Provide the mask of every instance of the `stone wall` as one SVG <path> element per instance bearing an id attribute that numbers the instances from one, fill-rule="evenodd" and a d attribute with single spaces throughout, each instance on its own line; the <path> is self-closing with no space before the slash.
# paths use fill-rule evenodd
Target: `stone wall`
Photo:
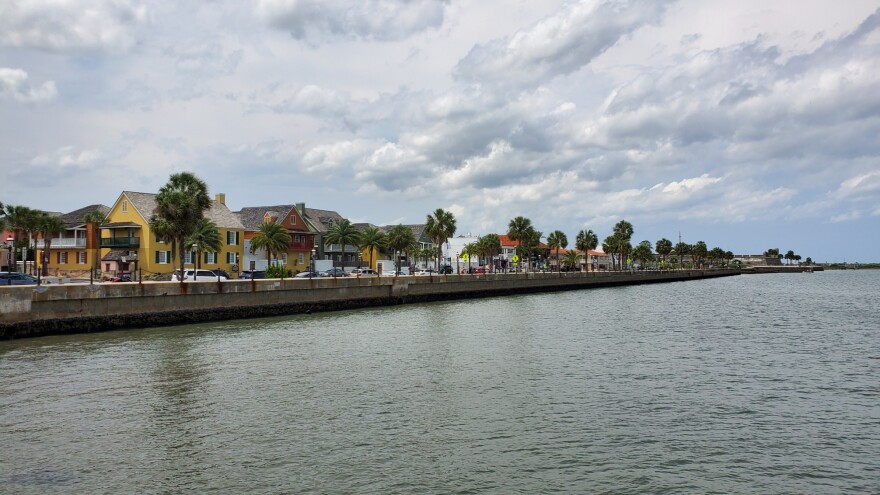
<path id="1" fill-rule="evenodd" d="M 604 272 L 594 273 L 548 273 L 348 278 L 287 279 L 283 280 L 239 280 L 185 284 L 163 282 L 50 285 L 37 288 L 30 286 L 0 287 L 0 339 L 8 339 L 220 320 L 281 315 L 430 301 L 614 286 L 690 280 L 740 274 L 733 270 L 625 273 Z"/>

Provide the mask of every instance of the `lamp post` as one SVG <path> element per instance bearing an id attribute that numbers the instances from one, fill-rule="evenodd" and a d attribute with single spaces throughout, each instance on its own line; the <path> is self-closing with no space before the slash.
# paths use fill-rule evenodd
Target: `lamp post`
<path id="1" fill-rule="evenodd" d="M 8 251 L 7 266 L 7 285 L 11 285 L 11 273 L 13 245 L 14 239 L 11 235 L 6 238 Z"/>
<path id="2" fill-rule="evenodd" d="M 314 276 L 315 257 L 317 253 L 316 249 L 314 247 L 311 252 L 309 277 L 310 279 Z"/>
<path id="3" fill-rule="evenodd" d="M 194 276 L 193 281 L 195 282 L 197 279 L 197 260 L 198 252 L 197 250 L 198 246 L 195 242 L 193 245 L 192 243 L 193 267 Z"/>

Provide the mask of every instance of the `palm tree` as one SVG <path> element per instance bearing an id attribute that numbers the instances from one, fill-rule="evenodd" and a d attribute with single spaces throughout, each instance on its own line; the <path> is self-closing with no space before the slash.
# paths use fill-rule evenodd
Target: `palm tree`
<path id="1" fill-rule="evenodd" d="M 565 265 L 573 269 L 577 269 L 579 262 L 579 255 L 578 251 L 573 250 L 568 252 L 563 256 L 563 261 Z"/>
<path id="2" fill-rule="evenodd" d="M 625 220 L 620 220 L 614 227 L 613 231 L 615 236 L 618 237 L 616 243 L 620 259 L 621 269 L 623 264 L 632 250 L 631 239 L 634 232 L 634 229 L 631 223 Z"/>
<path id="3" fill-rule="evenodd" d="M 595 250 L 598 245 L 598 239 L 596 234 L 591 230 L 582 230 L 577 234 L 575 247 L 584 253 L 586 263 L 588 267 L 592 266 L 589 259 L 589 250 Z"/>
<path id="4" fill-rule="evenodd" d="M 691 247 L 689 244 L 682 242 L 678 242 L 674 247 L 674 254 L 678 257 L 680 268 L 684 269 L 684 256 L 688 255 L 691 251 Z"/>
<path id="5" fill-rule="evenodd" d="M 428 236 L 437 245 L 437 264 L 436 268 L 440 269 L 440 259 L 442 256 L 442 245 L 451 237 L 455 234 L 456 228 L 456 220 L 453 214 L 440 208 L 434 211 L 433 215 L 429 214 L 426 218 L 425 231 Z"/>
<path id="6" fill-rule="evenodd" d="M 377 250 L 385 248 L 386 244 L 386 236 L 377 226 L 370 225 L 361 232 L 359 245 L 358 246 L 360 250 L 369 250 L 369 268 L 373 268 L 373 255 Z"/>
<path id="7" fill-rule="evenodd" d="M 6 204 L 4 208 L 4 213 L 8 227 L 12 231 L 13 241 L 13 246 L 20 245 L 20 235 L 27 229 L 30 224 L 33 210 L 25 206 L 11 205 Z M 12 249 L 12 257 L 9 261 L 9 271 L 11 272 L 16 265 L 16 257 L 15 259 L 16 250 Z M 26 264 L 26 253 L 25 255 L 25 266 Z"/>
<path id="8" fill-rule="evenodd" d="M 100 232 L 100 225 L 106 221 L 106 216 L 100 211 L 96 210 L 86 214 L 82 221 L 91 227 L 91 233 L 88 242 L 94 245 L 95 250 L 90 279 L 96 275 L 99 267 L 100 247 L 100 241 L 101 237 Z"/>
<path id="9" fill-rule="evenodd" d="M 788 250 L 784 255 L 784 259 L 788 260 L 789 262 L 789 266 L 793 260 L 794 260 L 795 254 L 793 250 Z"/>
<path id="10" fill-rule="evenodd" d="M 183 285 L 184 263 L 183 253 L 185 249 L 186 240 L 194 233 L 198 222 L 211 205 L 211 201 L 206 184 L 189 171 L 170 175 L 169 181 L 161 187 L 156 198 L 156 208 L 149 222 L 151 230 L 156 231 L 159 236 L 177 246 L 177 252 L 179 254 L 180 282 Z"/>
<path id="11" fill-rule="evenodd" d="M 523 239 L 521 240 L 521 244 L 528 256 L 530 261 L 532 259 L 532 255 L 536 255 L 539 252 L 538 247 L 540 243 L 540 239 L 543 235 L 542 232 L 530 227 L 523 235 Z"/>
<path id="12" fill-rule="evenodd" d="M 471 273 L 471 262 L 474 256 L 479 256 L 479 251 L 478 242 L 466 243 L 463 247 L 462 254 L 466 254 L 468 256 L 467 261 L 467 268 L 468 273 Z"/>
<path id="13" fill-rule="evenodd" d="M 44 241 L 42 267 L 39 273 L 42 276 L 48 276 L 48 271 L 47 262 L 51 246 L 51 242 L 53 237 L 60 234 L 64 229 L 64 224 L 59 217 L 43 213 L 36 217 L 36 231 Z"/>
<path id="14" fill-rule="evenodd" d="M 702 267 L 703 261 L 706 257 L 708 253 L 708 249 L 706 243 L 703 241 L 699 241 L 692 246 L 691 247 L 691 253 L 695 268 Z"/>
<path id="15" fill-rule="evenodd" d="M 508 225 L 507 236 L 513 241 L 517 242 L 516 252 L 522 257 L 526 254 L 523 251 L 523 242 L 530 230 L 534 230 L 531 223 L 531 220 L 522 216 L 518 216 L 512 219 L 511 219 Z M 519 267 L 519 263 L 517 263 L 515 268 L 518 272 Z"/>
<path id="16" fill-rule="evenodd" d="M 648 261 L 654 258 L 652 251 L 652 247 L 650 241 L 643 240 L 633 249 L 632 254 L 633 259 L 639 260 L 642 269 L 644 269 Z"/>
<path id="17" fill-rule="evenodd" d="M 356 248 L 360 242 L 360 233 L 354 225 L 347 219 L 343 219 L 334 225 L 328 230 L 325 240 L 325 244 L 339 244 L 342 252 L 342 260 L 344 263 L 345 251 L 345 246 L 352 246 Z"/>
<path id="18" fill-rule="evenodd" d="M 500 253 L 502 248 L 500 239 L 497 234 L 488 234 L 488 235 L 481 237 L 478 242 L 479 255 L 484 258 L 491 261 L 496 256 Z M 492 265 L 494 268 L 494 261 Z"/>
<path id="19" fill-rule="evenodd" d="M 400 270 L 400 253 L 412 253 L 418 249 L 418 243 L 413 233 L 411 228 L 399 224 L 388 231 L 386 244 L 388 248 L 394 251 L 396 256 L 395 264 L 398 274 Z"/>
<path id="20" fill-rule="evenodd" d="M 291 240 L 291 236 L 284 227 L 279 224 L 272 222 L 266 222 L 261 224 L 251 240 L 250 247 L 250 253 L 253 254 L 258 250 L 266 250 L 267 254 L 267 264 L 273 258 L 273 254 L 277 257 L 280 252 L 286 252 L 290 246 Z"/>
<path id="21" fill-rule="evenodd" d="M 561 230 L 556 230 L 547 236 L 547 242 L 548 245 L 551 250 L 556 249 L 557 266 L 557 270 L 561 272 L 561 266 L 559 257 L 559 253 L 560 249 L 564 249 L 568 246 L 568 241 L 566 236 Z"/>
<path id="22" fill-rule="evenodd" d="M 662 257 L 663 264 L 664 266 L 666 262 L 666 258 L 672 251 L 673 246 L 671 241 L 665 238 L 661 238 L 660 240 L 656 241 L 655 245 L 656 253 Z"/>
<path id="23" fill-rule="evenodd" d="M 197 268 L 201 268 L 201 260 L 200 253 L 205 252 L 219 252 L 221 248 L 221 242 L 218 227 L 214 222 L 206 218 L 202 218 L 197 222 L 195 230 L 186 241 L 186 246 L 194 246 L 196 259 L 195 262 Z"/>

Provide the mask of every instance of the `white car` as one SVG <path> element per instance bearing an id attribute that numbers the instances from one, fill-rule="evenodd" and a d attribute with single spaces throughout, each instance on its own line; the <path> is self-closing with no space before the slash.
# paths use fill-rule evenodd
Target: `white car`
<path id="1" fill-rule="evenodd" d="M 188 269 L 184 271 L 183 283 L 200 282 L 208 282 L 225 281 L 229 279 L 222 275 L 218 275 L 212 271 L 199 269 L 199 270 Z M 175 270 L 172 280 L 176 281 L 180 281 L 179 270 Z"/>
<path id="2" fill-rule="evenodd" d="M 362 269 L 355 269 L 350 272 L 350 276 L 355 277 L 376 277 L 380 275 L 374 270 L 367 268 Z"/>

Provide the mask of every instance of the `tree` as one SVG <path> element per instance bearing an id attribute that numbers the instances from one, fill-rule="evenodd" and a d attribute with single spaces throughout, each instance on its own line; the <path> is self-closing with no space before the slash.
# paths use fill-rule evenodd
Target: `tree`
<path id="1" fill-rule="evenodd" d="M 277 259 L 279 252 L 286 252 L 290 245 L 291 241 L 291 236 L 284 227 L 279 224 L 272 222 L 265 222 L 261 224 L 251 240 L 250 247 L 250 253 L 253 254 L 258 250 L 266 250 L 267 254 L 267 261 L 270 262 L 274 254 Z"/>
<path id="2" fill-rule="evenodd" d="M 565 265 L 573 270 L 577 270 L 579 262 L 579 252 L 572 250 L 574 251 L 569 251 L 565 254 L 563 258 L 563 262 Z"/>
<path id="3" fill-rule="evenodd" d="M 92 267 L 92 277 L 96 275 L 99 267 L 100 247 L 100 241 L 101 237 L 100 232 L 100 225 L 106 221 L 106 216 L 100 211 L 96 210 L 86 214 L 83 219 L 83 222 L 90 226 L 91 237 L 88 241 L 94 244 L 95 253 L 94 253 Z"/>
<path id="4" fill-rule="evenodd" d="M 192 234 L 186 241 L 186 246 L 195 246 L 195 252 L 197 268 L 201 268 L 201 258 L 200 254 L 203 252 L 219 252 L 221 248 L 221 242 L 218 228 L 214 222 L 205 218 L 201 218 L 196 225 L 195 230 Z"/>
<path id="5" fill-rule="evenodd" d="M 418 243 L 411 229 L 403 225 L 399 224 L 390 229 L 387 234 L 386 241 L 386 246 L 395 252 L 396 260 L 396 271 L 400 273 L 400 254 L 405 253 L 408 255 L 414 252 L 418 249 Z"/>
<path id="6" fill-rule="evenodd" d="M 663 265 L 665 265 L 666 259 L 668 255 L 672 252 L 673 246 L 671 241 L 665 238 L 661 238 L 660 240 L 656 241 L 655 245 L 656 253 L 662 257 Z"/>
<path id="7" fill-rule="evenodd" d="M 21 238 L 20 234 L 26 231 L 31 221 L 33 214 L 33 210 L 25 206 L 11 205 L 6 204 L 4 208 L 4 214 L 8 228 L 12 231 L 13 241 L 13 246 L 20 245 Z M 16 264 L 16 250 L 12 249 L 12 257 L 9 261 L 9 271 L 12 272 Z M 26 265 L 26 253 L 24 259 Z"/>
<path id="8" fill-rule="evenodd" d="M 564 249 L 568 246 L 568 241 L 566 236 L 561 230 L 556 230 L 548 235 L 547 240 L 548 247 L 552 250 L 555 249 L 556 253 L 557 268 L 561 273 L 561 266 L 559 257 L 559 253 L 560 249 Z"/>
<path id="9" fill-rule="evenodd" d="M 634 232 L 634 229 L 631 223 L 625 220 L 620 220 L 614 227 L 613 231 L 615 236 L 618 238 L 615 244 L 616 244 L 620 258 L 621 265 L 624 263 L 632 250 L 631 239 Z"/>
<path id="10" fill-rule="evenodd" d="M 680 266 L 682 268 L 684 268 L 684 256 L 688 255 L 691 251 L 691 247 L 689 244 L 682 242 L 677 242 L 674 248 L 674 254 L 678 257 Z"/>
<path id="11" fill-rule="evenodd" d="M 369 254 L 369 267 L 373 269 L 373 255 L 375 251 L 386 248 L 386 236 L 377 226 L 369 225 L 361 233 L 358 248 L 361 250 L 368 250 Z"/>
<path id="12" fill-rule="evenodd" d="M 183 285 L 184 261 L 183 254 L 187 238 L 193 234 L 199 220 L 203 218 L 204 214 L 211 206 L 211 201 L 206 184 L 192 173 L 185 172 L 170 175 L 169 181 L 159 191 L 156 197 L 156 208 L 149 221 L 152 230 L 177 247 L 177 254 L 179 254 L 180 282 Z M 172 258 L 176 254 L 172 252 Z"/>
<path id="13" fill-rule="evenodd" d="M 793 260 L 794 260 L 795 254 L 792 250 L 788 250 L 784 255 L 784 259 L 788 260 L 788 264 L 790 265 Z"/>
<path id="14" fill-rule="evenodd" d="M 344 261 L 345 246 L 359 246 L 361 233 L 357 229 L 348 219 L 343 219 L 331 227 L 328 231 L 324 241 L 328 244 L 339 244 L 342 252 Z"/>
<path id="15" fill-rule="evenodd" d="M 691 253 L 693 262 L 695 268 L 702 267 L 703 261 L 706 257 L 708 253 L 708 249 L 706 243 L 703 241 L 699 241 L 691 247 Z"/>
<path id="16" fill-rule="evenodd" d="M 813 264 L 813 259 L 812 261 L 811 257 L 807 257 L 805 261 L 805 264 L 809 266 Z"/>
<path id="17" fill-rule="evenodd" d="M 43 259 L 47 260 L 53 237 L 60 234 L 64 229 L 64 224 L 59 217 L 43 213 L 36 217 L 36 224 L 37 232 L 44 241 L 43 252 Z M 42 260 L 40 273 L 43 277 L 48 275 L 48 267 L 46 262 Z"/>
<path id="18" fill-rule="evenodd" d="M 452 237 L 456 231 L 456 220 L 453 214 L 438 207 L 431 216 L 429 213 L 426 218 L 425 231 L 428 236 L 437 247 L 437 264 L 436 268 L 440 268 L 440 259 L 442 256 L 442 245 L 447 242 L 448 238 Z"/>
<path id="19" fill-rule="evenodd" d="M 632 258 L 640 261 L 641 268 L 644 269 L 649 261 L 654 259 L 652 248 L 650 241 L 642 240 L 632 251 Z"/>
<path id="20" fill-rule="evenodd" d="M 591 266 L 589 259 L 589 250 L 595 250 L 598 245 L 598 236 L 591 230 L 582 230 L 577 234 L 575 248 L 583 252 L 587 265 Z"/>
<path id="21" fill-rule="evenodd" d="M 488 234 L 488 235 L 481 237 L 478 242 L 479 255 L 484 258 L 490 261 L 501 252 L 502 247 L 500 239 L 497 234 Z M 492 261 L 492 265 L 494 268 L 494 264 Z"/>
<path id="22" fill-rule="evenodd" d="M 534 230 L 531 223 L 531 220 L 522 216 L 518 216 L 512 219 L 511 219 L 508 225 L 507 235 L 510 240 L 517 242 L 516 252 L 519 254 L 521 258 L 525 256 L 526 253 L 523 248 L 523 242 L 529 233 L 530 230 Z M 518 272 L 519 263 L 516 263 L 516 269 Z"/>
<path id="23" fill-rule="evenodd" d="M 544 234 L 540 231 L 536 230 L 530 226 L 525 232 L 521 240 L 521 246 L 523 251 L 529 260 L 531 260 L 533 255 L 538 254 L 538 247 L 540 243 L 540 239 Z"/>

